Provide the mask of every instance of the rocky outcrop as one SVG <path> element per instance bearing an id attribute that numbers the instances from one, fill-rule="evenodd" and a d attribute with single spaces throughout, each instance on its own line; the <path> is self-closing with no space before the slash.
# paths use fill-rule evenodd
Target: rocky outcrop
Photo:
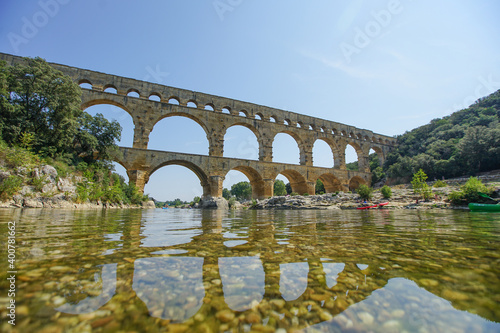
<path id="1" fill-rule="evenodd" d="M 0 208 L 73 208 L 92 209 L 115 208 L 140 208 L 147 209 L 156 208 L 153 201 L 144 202 L 140 205 L 127 205 L 119 203 L 88 202 L 80 203 L 76 203 L 77 193 L 77 188 L 76 183 L 82 181 L 82 177 L 59 177 L 57 170 L 52 165 L 45 165 L 33 168 L 30 172 L 26 167 L 20 167 L 14 170 L 0 170 L 0 182 L 12 175 L 15 175 L 23 178 L 23 185 L 18 193 L 13 196 L 11 200 L 4 201 L 0 201 Z"/>
<path id="2" fill-rule="evenodd" d="M 199 204 L 199 208 L 206 209 L 229 209 L 229 206 L 227 200 L 223 198 L 216 198 L 211 197 L 207 198 L 202 198 Z"/>

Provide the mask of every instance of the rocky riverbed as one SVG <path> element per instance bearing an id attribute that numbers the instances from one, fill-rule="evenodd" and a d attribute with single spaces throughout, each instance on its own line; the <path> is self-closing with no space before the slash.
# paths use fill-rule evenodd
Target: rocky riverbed
<path id="1" fill-rule="evenodd" d="M 388 202 L 382 209 L 451 209 L 467 209 L 467 206 L 454 206 L 448 201 L 448 196 L 451 192 L 460 190 L 460 183 L 444 187 L 432 188 L 433 198 L 426 201 L 420 199 L 418 195 L 414 194 L 409 185 L 399 185 L 391 187 L 392 193 L 391 198 L 384 198 L 379 190 L 374 191 L 372 199 L 368 201 L 362 200 L 358 194 L 342 192 L 318 195 L 300 196 L 278 196 L 253 202 L 247 202 L 237 206 L 236 208 L 248 207 L 254 209 L 328 209 L 332 210 L 337 209 L 357 209 L 358 207 L 369 206 L 381 203 Z M 488 182 L 487 185 L 494 188 L 497 196 L 500 190 L 500 182 Z"/>

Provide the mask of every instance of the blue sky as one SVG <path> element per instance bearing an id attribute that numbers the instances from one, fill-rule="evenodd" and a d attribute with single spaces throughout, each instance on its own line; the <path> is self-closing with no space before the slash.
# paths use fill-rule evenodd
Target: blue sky
<path id="1" fill-rule="evenodd" d="M 0 52 L 32 57 L 39 56 L 50 61 L 227 97 L 292 111 L 372 130 L 385 135 L 397 135 L 466 107 L 477 99 L 500 88 L 500 20 L 500 2 L 495 0 L 458 1 L 366 0 L 338 1 L 257 0 L 157 1 L 98 0 L 92 1 L 61 0 L 15 1 L 0 2 Z M 150 148 L 204 154 L 208 154 L 208 143 L 202 128 L 186 118 L 172 117 L 164 120 L 155 127 L 150 140 Z M 158 199 L 191 199 L 202 192 L 195 174 L 181 166 L 168 166 L 153 174 L 145 191 Z M 256 140 L 248 129 L 234 126 L 226 135 L 225 156 L 257 159 Z M 102 112 L 106 117 L 119 120 L 124 129 L 121 145 L 130 146 L 132 141 L 131 119 L 122 110 L 109 106 L 93 106 L 88 113 Z M 274 144 L 274 158 L 278 162 L 298 163 L 298 149 L 292 138 L 281 133 Z M 315 165 L 332 166 L 333 159 L 327 147 L 319 143 L 314 149 Z M 232 170 L 224 183 L 226 187 L 246 177 Z M 356 157 L 349 148 L 348 161 Z"/>

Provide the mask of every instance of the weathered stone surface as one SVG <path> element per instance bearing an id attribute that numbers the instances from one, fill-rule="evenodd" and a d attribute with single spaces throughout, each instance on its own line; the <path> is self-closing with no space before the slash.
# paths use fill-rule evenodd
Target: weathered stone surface
<path id="1" fill-rule="evenodd" d="M 48 165 L 44 165 L 41 170 L 41 173 L 44 175 L 48 176 L 49 179 L 53 181 L 55 181 L 56 178 L 58 174 L 56 169 L 52 166 Z"/>
<path id="2" fill-rule="evenodd" d="M 23 186 L 20 193 L 24 196 L 30 194 L 32 194 L 34 191 L 34 186 Z"/>
<path id="3" fill-rule="evenodd" d="M 143 202 L 142 203 L 142 208 L 147 209 L 153 209 L 155 208 L 155 204 L 154 201 L 150 200 L 149 201 Z"/>
<path id="4" fill-rule="evenodd" d="M 51 193 L 56 191 L 57 190 L 57 186 L 53 183 L 46 183 L 42 188 L 42 193 Z"/>
<path id="5" fill-rule="evenodd" d="M 73 183 L 70 178 L 59 178 L 59 179 L 57 182 L 57 187 L 59 191 L 64 192 L 71 193 L 75 193 L 76 189 L 76 187 Z"/>
<path id="6" fill-rule="evenodd" d="M 203 198 L 200 202 L 200 207 L 206 209 L 229 209 L 228 203 L 226 199 L 222 198 Z"/>
<path id="7" fill-rule="evenodd" d="M 43 203 L 36 199 L 24 199 L 23 204 L 24 207 L 27 208 L 44 208 Z"/>

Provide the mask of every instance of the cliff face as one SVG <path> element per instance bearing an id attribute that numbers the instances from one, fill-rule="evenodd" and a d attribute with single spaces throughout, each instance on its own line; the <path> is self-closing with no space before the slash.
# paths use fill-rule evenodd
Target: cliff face
<path id="1" fill-rule="evenodd" d="M 50 165 L 42 165 L 29 169 L 25 167 L 19 167 L 16 169 L 0 171 L 0 183 L 8 179 L 16 179 L 20 182 L 19 189 L 12 197 L 0 202 L 0 208 L 155 208 L 153 201 L 144 202 L 142 205 L 129 205 L 121 203 L 107 203 L 99 201 L 95 202 L 77 202 L 77 184 L 83 183 L 83 176 L 71 175 L 64 177 L 59 177 L 57 169 Z"/>

